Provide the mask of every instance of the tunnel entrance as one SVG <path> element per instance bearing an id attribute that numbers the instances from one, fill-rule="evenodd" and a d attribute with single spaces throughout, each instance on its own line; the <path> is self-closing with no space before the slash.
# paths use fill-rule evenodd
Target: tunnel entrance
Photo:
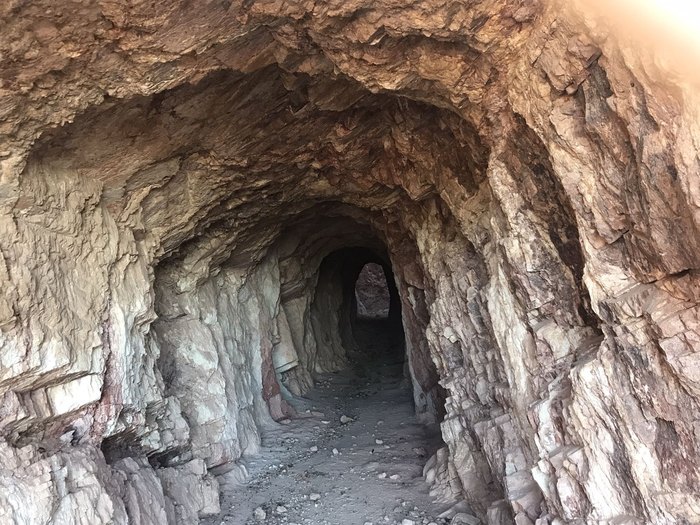
<path id="1" fill-rule="evenodd" d="M 359 351 L 363 359 L 371 361 L 376 360 L 403 362 L 405 351 L 404 336 L 401 318 L 400 302 L 394 280 L 394 275 L 389 265 L 372 262 L 367 262 L 362 268 L 355 281 L 353 298 L 355 305 L 351 321 L 353 335 Z"/>
<path id="2" fill-rule="evenodd" d="M 418 404 L 414 402 L 415 380 L 410 369 L 402 317 L 401 298 L 392 266 L 381 242 L 362 245 L 320 250 L 313 256 L 315 249 L 293 243 L 293 255 L 287 258 L 287 246 L 281 246 L 283 279 L 281 309 L 284 316 L 275 350 L 286 350 L 275 364 L 280 382 L 289 389 L 288 401 L 295 414 L 279 420 L 283 424 L 264 435 L 262 459 L 257 459 L 250 474 L 265 473 L 267 481 L 259 484 L 235 485 L 235 490 L 223 492 L 226 505 L 242 517 L 240 524 L 266 523 L 280 525 L 290 522 L 334 524 L 418 520 L 428 523 L 436 520 L 445 507 L 424 489 L 423 466 L 444 445 L 438 425 L 423 425 L 417 416 Z M 310 300 L 309 317 L 313 338 L 299 337 L 303 318 L 295 313 Z M 219 525 L 222 517 L 218 516 L 203 523 Z M 311 383 L 303 383 L 304 371 L 310 371 Z M 308 256 L 297 264 L 300 250 Z M 310 261 L 320 260 L 316 269 L 310 267 Z M 343 242 L 334 235 L 329 242 Z M 308 342 L 294 346 L 294 340 Z"/>
<path id="3" fill-rule="evenodd" d="M 319 377 L 348 370 L 354 372 L 360 382 L 381 382 L 387 374 L 399 381 L 419 422 L 436 423 L 442 419 L 444 398 L 439 390 L 438 375 L 430 355 L 426 335 L 427 324 L 430 320 L 425 295 L 405 284 L 405 272 L 415 270 L 389 255 L 389 247 L 384 233 L 374 227 L 369 217 L 356 208 L 334 202 L 320 204 L 295 217 L 281 235 L 272 252 L 279 261 L 280 297 L 276 334 L 273 340 L 272 359 L 277 378 L 268 390 L 272 393 L 278 384 L 284 399 L 292 404 L 317 386 Z M 268 403 L 278 419 L 286 415 L 276 409 L 277 401 L 270 397 Z M 365 314 L 369 304 L 376 305 L 377 316 Z M 364 280 L 368 270 L 373 271 L 370 285 Z"/>
<path id="4" fill-rule="evenodd" d="M 0 523 L 189 524 L 219 512 L 219 475 L 265 450 L 277 476 L 256 478 L 280 490 L 223 493 L 224 523 L 313 524 L 436 522 L 435 516 L 394 513 L 393 508 L 430 507 L 417 497 L 424 451 L 416 421 L 443 426 L 442 476 L 425 476 L 468 501 L 488 524 L 573 522 L 700 523 L 697 414 L 700 410 L 700 211 L 697 179 L 700 96 L 695 81 L 669 69 L 669 50 L 657 53 L 626 28 L 618 35 L 590 0 L 469 2 L 146 2 L 37 0 L 0 3 L 2 34 L 0 203 Z"/>
<path id="5" fill-rule="evenodd" d="M 405 346 L 401 312 L 401 303 L 390 263 L 385 257 L 374 250 L 362 247 L 351 247 L 338 250 L 325 257 L 320 267 L 318 284 L 315 301 L 327 305 L 329 301 L 324 296 L 335 291 L 340 295 L 337 321 L 329 319 L 329 325 L 324 330 L 337 330 L 342 348 L 351 364 L 358 365 L 390 361 L 396 363 L 404 363 Z M 332 285 L 333 280 L 340 284 L 337 289 Z"/>

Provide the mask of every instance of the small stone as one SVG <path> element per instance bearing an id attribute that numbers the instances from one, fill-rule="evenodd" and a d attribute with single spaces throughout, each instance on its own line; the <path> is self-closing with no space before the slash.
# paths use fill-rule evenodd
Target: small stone
<path id="1" fill-rule="evenodd" d="M 340 416 L 340 420 L 341 424 L 346 424 L 351 422 L 354 421 L 353 418 L 351 418 L 345 415 Z"/>
<path id="2" fill-rule="evenodd" d="M 383 440 L 379 439 L 375 439 L 375 443 L 378 445 L 382 445 L 384 442 Z"/>
<path id="3" fill-rule="evenodd" d="M 420 457 L 426 457 L 428 454 L 425 448 L 423 447 L 415 447 L 412 449 L 414 453 Z"/>
<path id="4" fill-rule="evenodd" d="M 394 480 L 398 480 L 399 479 L 399 475 L 398 474 L 394 474 L 390 476 L 390 479 Z"/>
<path id="5" fill-rule="evenodd" d="M 318 446 L 313 446 L 308 449 L 312 452 L 318 452 Z"/>
<path id="6" fill-rule="evenodd" d="M 284 514 L 287 512 L 287 508 L 285 507 L 286 506 L 280 505 L 276 507 L 276 513 L 279 514 Z"/>
<path id="7" fill-rule="evenodd" d="M 461 512 L 454 515 L 450 523 L 456 525 L 478 525 L 481 523 L 479 518 L 466 513 Z"/>
<path id="8" fill-rule="evenodd" d="M 257 507 L 254 511 L 254 518 L 258 521 L 262 521 L 266 519 L 267 515 L 266 511 L 261 507 Z"/>
<path id="9" fill-rule="evenodd" d="M 377 475 L 379 476 L 376 476 L 380 479 L 385 479 L 387 477 L 387 473 L 385 472 L 383 472 Z"/>
<path id="10" fill-rule="evenodd" d="M 316 501 L 320 500 L 321 496 L 319 493 L 313 493 L 309 495 L 309 499 L 312 501 Z"/>
<path id="11" fill-rule="evenodd" d="M 339 452 L 337 448 L 333 448 L 332 451 L 332 453 L 334 456 L 339 454 Z"/>
<path id="12" fill-rule="evenodd" d="M 415 525 L 415 524 L 414 520 L 408 519 L 403 519 L 401 523 L 401 525 Z"/>

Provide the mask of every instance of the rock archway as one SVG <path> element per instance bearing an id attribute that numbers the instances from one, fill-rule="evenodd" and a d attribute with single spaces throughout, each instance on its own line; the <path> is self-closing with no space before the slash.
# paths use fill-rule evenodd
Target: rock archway
<path id="1" fill-rule="evenodd" d="M 0 191 L 0 521 L 10 523 L 191 523 L 216 509 L 216 469 L 259 450 L 261 433 L 292 413 L 284 396 L 301 394 L 313 387 L 314 374 L 342 368 L 353 343 L 334 316 L 351 315 L 332 255 L 354 248 L 358 266 L 368 254 L 393 271 L 416 412 L 424 422 L 440 422 L 446 448 L 434 459 L 456 493 L 485 521 L 522 523 L 576 521 L 673 523 L 698 521 L 697 372 L 700 233 L 697 87 L 693 78 L 676 74 L 632 35 L 614 32 L 586 2 L 483 0 L 447 4 L 223 2 L 40 2 L 0 6 L 2 25 Z"/>

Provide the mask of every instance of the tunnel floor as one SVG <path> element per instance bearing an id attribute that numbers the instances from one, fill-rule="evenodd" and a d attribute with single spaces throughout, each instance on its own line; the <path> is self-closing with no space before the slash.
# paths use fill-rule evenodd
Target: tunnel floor
<path id="1" fill-rule="evenodd" d="M 442 445 L 438 427 L 429 428 L 416 422 L 409 384 L 403 376 L 403 357 L 399 354 L 385 353 L 373 362 L 357 363 L 341 372 L 319 376 L 315 389 L 295 402 L 299 417 L 265 433 L 262 454 L 246 460 L 247 480 L 238 483 L 236 471 L 221 477 L 222 493 L 222 515 L 201 522 L 208 524 L 311 524 L 328 525 L 401 524 L 404 519 L 411 519 L 417 524 L 446 523 L 439 515 L 447 506 L 434 503 L 422 475 L 423 464 Z M 354 420 L 343 425 L 340 419 L 344 414 Z"/>

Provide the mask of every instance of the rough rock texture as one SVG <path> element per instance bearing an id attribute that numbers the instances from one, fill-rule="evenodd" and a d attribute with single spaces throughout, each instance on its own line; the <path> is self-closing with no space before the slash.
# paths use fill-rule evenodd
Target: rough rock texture
<path id="1" fill-rule="evenodd" d="M 419 416 L 441 420 L 446 449 L 438 460 L 440 474 L 485 520 L 518 522 L 693 523 L 700 521 L 698 438 L 700 278 L 700 105 L 694 80 L 667 68 L 674 62 L 607 24 L 588 3 L 535 0 L 468 0 L 452 3 L 222 1 L 86 2 L 37 0 L 0 5 L 0 331 L 0 523 L 186 523 L 217 510 L 216 485 L 207 470 L 257 450 L 261 429 L 292 413 L 284 397 L 310 388 L 314 373 L 343 367 L 353 344 L 347 339 L 347 273 L 371 261 L 391 265 L 401 305 L 407 361 Z M 369 252 L 352 264 L 322 263 L 349 247 Z"/>
<path id="2" fill-rule="evenodd" d="M 385 275 L 382 267 L 375 263 L 369 263 L 362 268 L 355 285 L 355 294 L 357 305 L 357 312 L 359 316 L 376 319 L 388 318 L 390 307 L 390 295 Z"/>

